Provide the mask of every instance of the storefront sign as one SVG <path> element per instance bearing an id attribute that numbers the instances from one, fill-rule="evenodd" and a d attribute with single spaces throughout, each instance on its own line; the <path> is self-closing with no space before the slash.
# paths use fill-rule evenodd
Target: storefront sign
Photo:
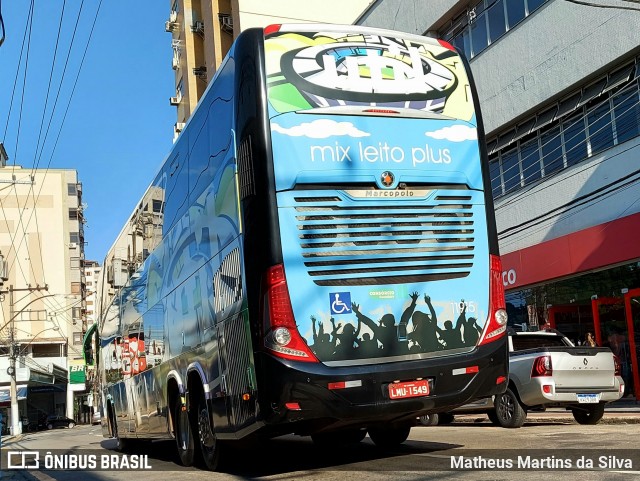
<path id="1" fill-rule="evenodd" d="M 608 266 L 631 261 L 640 257 L 640 244 L 636 235 L 640 230 L 640 212 L 626 217 L 586 229 L 501 256 L 503 271 L 503 284 L 507 290 L 544 282 Z"/>

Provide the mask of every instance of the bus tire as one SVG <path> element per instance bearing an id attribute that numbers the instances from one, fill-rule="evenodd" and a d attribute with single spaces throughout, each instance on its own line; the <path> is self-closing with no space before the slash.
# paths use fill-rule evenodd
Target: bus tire
<path id="1" fill-rule="evenodd" d="M 499 425 L 505 428 L 519 428 L 524 424 L 527 414 L 526 410 L 522 406 L 517 396 L 509 387 L 503 394 L 496 396 L 495 405 L 495 412 Z"/>
<path id="2" fill-rule="evenodd" d="M 215 471 L 220 467 L 221 455 L 221 444 L 216 437 L 207 404 L 203 393 L 201 393 L 198 406 L 197 420 L 198 440 L 204 466 L 211 471 Z"/>
<path id="3" fill-rule="evenodd" d="M 177 402 L 174 409 L 175 436 L 178 456 L 182 465 L 187 466 L 192 466 L 194 461 L 194 441 L 193 432 L 189 418 L 188 411 L 183 409 L 182 403 Z"/>
<path id="4" fill-rule="evenodd" d="M 602 418 L 604 414 L 604 403 L 599 403 L 599 404 L 590 406 L 583 408 L 578 409 L 576 408 L 572 409 L 572 413 L 574 418 L 579 424 L 586 425 L 594 425 L 598 423 Z"/>
<path id="5" fill-rule="evenodd" d="M 401 425 L 369 427 L 368 432 L 369 436 L 376 446 L 383 448 L 393 448 L 403 443 L 408 438 L 411 428 L 410 424 L 401 424 Z"/>

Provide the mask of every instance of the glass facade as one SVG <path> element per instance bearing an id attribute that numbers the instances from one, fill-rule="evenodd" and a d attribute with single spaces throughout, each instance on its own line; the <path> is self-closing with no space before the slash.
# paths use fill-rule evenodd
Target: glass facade
<path id="1" fill-rule="evenodd" d="M 640 92 L 638 75 L 640 68 L 634 68 L 635 74 L 627 81 L 595 96 L 589 87 L 561 102 L 553 109 L 555 113 L 550 121 L 544 121 L 544 112 L 521 123 L 520 126 L 527 126 L 527 134 L 519 137 L 522 127 L 498 135 L 497 140 L 505 137 L 519 139 L 497 148 L 499 140 L 489 141 L 491 184 L 494 198 L 516 191 L 558 171 L 579 163 L 603 151 L 640 135 Z M 545 122 L 539 129 L 530 127 Z M 631 74 L 630 65 L 626 70 Z M 598 91 L 602 92 L 602 84 Z"/>
<path id="2" fill-rule="evenodd" d="M 475 57 L 500 38 L 549 0 L 482 0 L 453 20 L 440 36 L 460 49 L 468 59 Z"/>
<path id="3" fill-rule="evenodd" d="M 626 385 L 626 393 L 632 396 L 635 388 L 633 369 L 640 369 L 640 288 L 640 262 L 633 262 L 601 271 L 587 273 L 537 286 L 506 292 L 507 309 L 509 316 L 509 325 L 518 329 L 535 330 L 542 326 L 549 326 L 557 329 L 568 337 L 577 345 L 584 345 L 587 333 L 592 333 L 599 341 L 599 346 L 609 347 L 619 359 L 621 366 L 621 373 Z"/>

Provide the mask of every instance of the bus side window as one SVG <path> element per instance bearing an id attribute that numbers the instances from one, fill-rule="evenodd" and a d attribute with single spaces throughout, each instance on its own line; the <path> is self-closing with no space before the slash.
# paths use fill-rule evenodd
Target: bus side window
<path id="1" fill-rule="evenodd" d="M 188 206 L 188 155 L 180 150 L 185 149 L 187 139 L 184 131 L 181 136 L 179 142 L 171 157 L 167 161 L 164 167 L 166 178 L 166 200 L 163 231 L 164 237 L 168 233 L 175 223 L 186 213 Z"/>

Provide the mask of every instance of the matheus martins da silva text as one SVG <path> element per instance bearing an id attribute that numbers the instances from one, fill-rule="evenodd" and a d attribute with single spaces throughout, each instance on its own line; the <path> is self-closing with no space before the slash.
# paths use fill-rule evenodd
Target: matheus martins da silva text
<path id="1" fill-rule="evenodd" d="M 572 459 L 571 458 L 552 456 L 539 457 L 518 455 L 516 459 L 508 458 L 495 458 L 479 456 L 468 457 L 466 456 L 451 456 L 450 467 L 454 469 L 563 469 L 633 469 L 633 464 L 632 459 L 628 458 L 618 457 L 614 455 L 603 455 L 594 457 L 578 456 Z"/>

